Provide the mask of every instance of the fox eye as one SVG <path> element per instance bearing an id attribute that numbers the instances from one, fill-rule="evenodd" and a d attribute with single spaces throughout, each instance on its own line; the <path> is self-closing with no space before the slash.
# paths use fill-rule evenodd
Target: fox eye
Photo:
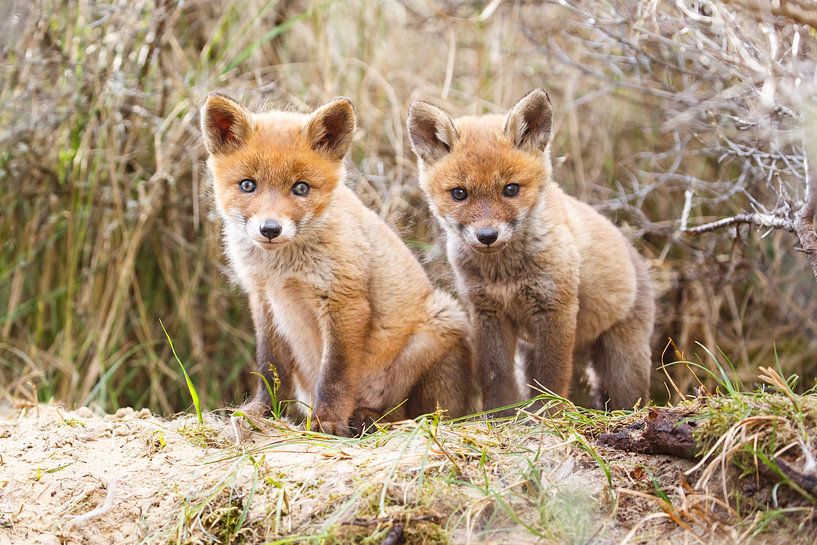
<path id="1" fill-rule="evenodd" d="M 466 189 L 458 187 L 451 190 L 451 197 L 456 201 L 463 201 L 468 197 L 468 193 Z"/>
<path id="2" fill-rule="evenodd" d="M 520 186 L 515 183 L 511 183 L 503 186 L 503 195 L 507 197 L 514 197 L 518 195 L 520 190 Z"/>
<path id="3" fill-rule="evenodd" d="M 310 190 L 310 186 L 304 181 L 297 181 L 292 187 L 292 193 L 297 196 L 305 196 Z"/>
<path id="4" fill-rule="evenodd" d="M 250 179 L 243 179 L 238 184 L 241 191 L 245 193 L 253 193 L 257 188 L 256 182 Z"/>

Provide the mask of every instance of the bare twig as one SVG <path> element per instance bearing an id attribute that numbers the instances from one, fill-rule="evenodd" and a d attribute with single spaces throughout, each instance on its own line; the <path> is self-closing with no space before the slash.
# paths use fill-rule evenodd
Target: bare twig
<path id="1" fill-rule="evenodd" d="M 621 430 L 602 434 L 598 439 L 598 444 L 624 450 L 642 453 L 674 455 L 683 458 L 695 458 L 698 450 L 692 435 L 695 424 L 684 420 L 688 415 L 668 410 L 652 408 L 648 413 L 644 420 L 638 422 Z"/>
<path id="2" fill-rule="evenodd" d="M 736 450 L 731 443 L 745 426 L 761 425 L 771 420 L 778 421 L 782 418 L 765 416 L 746 418 L 736 423 L 727 435 L 723 437 L 702 457 L 703 448 L 694 435 L 695 422 L 690 420 L 690 412 L 667 408 L 652 408 L 644 419 L 622 429 L 602 434 L 596 441 L 601 445 L 625 451 L 656 454 L 668 454 L 687 459 L 700 460 L 698 464 L 686 472 L 689 474 L 702 468 L 710 458 L 712 459 L 696 487 L 701 488 L 705 486 L 709 475 L 718 465 L 724 469 L 725 459 Z M 771 457 L 772 462 L 778 467 L 782 476 L 793 484 L 812 496 L 817 496 L 817 476 L 779 455 Z M 773 468 L 765 465 L 761 468 L 761 473 L 769 479 L 776 480 L 780 477 Z"/>
<path id="3" fill-rule="evenodd" d="M 381 545 L 400 545 L 405 543 L 404 531 L 402 525 L 396 524 L 392 526 L 385 538 L 381 543 Z"/>
<path id="4" fill-rule="evenodd" d="M 685 233 L 688 229 L 688 225 L 689 215 L 691 210 L 693 195 L 694 197 L 693 191 L 689 189 L 685 191 L 685 197 L 684 206 L 682 211 L 680 223 L 681 225 L 680 230 Z"/>
<path id="5" fill-rule="evenodd" d="M 745 214 L 740 214 L 712 222 L 690 228 L 682 229 L 683 232 L 694 235 L 709 232 L 728 227 L 741 224 L 748 224 L 760 227 L 779 229 L 794 233 L 795 229 L 794 222 L 786 218 L 770 214 L 754 213 L 747 213 Z"/>
<path id="6" fill-rule="evenodd" d="M 784 17 L 798 23 L 810 26 L 817 29 L 817 15 L 814 10 L 814 6 L 808 7 L 804 6 L 796 0 L 786 0 L 779 2 L 771 2 L 759 0 L 731 0 L 732 3 L 742 6 L 751 11 L 761 14 L 766 13 L 771 15 Z M 804 0 L 808 3 L 814 3 Z"/>
<path id="7" fill-rule="evenodd" d="M 75 516 L 69 521 L 68 525 L 80 525 L 92 519 L 105 514 L 112 508 L 118 481 L 115 477 L 107 483 L 107 495 L 102 505 L 86 513 Z"/>
<path id="8" fill-rule="evenodd" d="M 814 273 L 817 279 L 817 233 L 815 230 L 814 217 L 817 212 L 817 188 L 814 178 L 810 176 L 807 158 L 804 162 L 804 168 L 806 180 L 806 190 L 804 202 L 799 211 L 793 226 L 794 230 L 798 237 L 802 250 L 806 255 Z"/>
<path id="9" fill-rule="evenodd" d="M 395 519 L 391 517 L 378 517 L 374 518 L 356 518 L 350 521 L 342 522 L 342 525 L 362 527 L 366 527 L 377 526 L 381 524 L 395 522 Z M 399 520 L 406 524 L 413 522 L 432 522 L 437 523 L 441 519 L 440 515 L 434 514 L 427 514 L 423 515 L 420 515 L 404 517 L 400 517 Z"/>

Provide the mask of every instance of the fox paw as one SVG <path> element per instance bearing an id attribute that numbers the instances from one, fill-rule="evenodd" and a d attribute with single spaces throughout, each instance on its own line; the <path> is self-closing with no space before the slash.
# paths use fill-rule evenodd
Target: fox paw
<path id="1" fill-rule="evenodd" d="M 341 437 L 348 437 L 352 434 L 347 421 L 326 421 L 320 420 L 317 425 L 317 430 L 324 433 Z"/>
<path id="2" fill-rule="evenodd" d="M 377 423 L 382 417 L 381 411 L 362 407 L 357 407 L 353 413 L 350 419 L 349 427 L 354 435 L 363 435 L 372 431 L 375 430 Z"/>

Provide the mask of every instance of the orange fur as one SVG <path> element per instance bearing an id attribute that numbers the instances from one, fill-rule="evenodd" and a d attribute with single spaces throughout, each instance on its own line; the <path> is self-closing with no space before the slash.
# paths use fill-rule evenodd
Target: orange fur
<path id="1" fill-rule="evenodd" d="M 438 404 L 457 417 L 473 409 L 472 374 L 467 315 L 451 297 L 434 289 L 422 268 L 396 234 L 345 185 L 342 160 L 351 143 L 355 120 L 350 101 L 337 98 L 310 114 L 275 111 L 255 115 L 226 97 L 210 94 L 202 110 L 202 127 L 208 152 L 217 209 L 224 220 L 224 243 L 234 274 L 249 297 L 257 336 L 259 369 L 271 379 L 269 367 L 273 363 L 282 382 L 282 394 L 314 408 L 314 414 L 324 432 L 346 435 L 359 415 L 380 415 L 407 401 L 391 418 L 414 416 L 435 410 Z M 268 409 L 270 399 L 261 381 L 255 399 L 243 409 L 256 415 Z M 241 180 L 252 180 L 252 192 L 241 191 Z M 308 184 L 307 193 L 297 195 L 296 184 Z M 274 236 L 262 229 L 273 224 L 277 227 Z"/>
<path id="2" fill-rule="evenodd" d="M 574 360 L 592 363 L 600 377 L 605 403 L 617 408 L 630 407 L 639 399 L 647 400 L 651 364 L 649 342 L 654 320 L 654 301 L 645 263 L 614 225 L 590 207 L 565 194 L 552 179 L 549 149 L 551 121 L 550 101 L 544 91 L 534 90 L 519 101 L 507 115 L 466 116 L 453 120 L 436 107 L 418 101 L 410 109 L 408 126 L 420 170 L 420 182 L 434 213 L 446 231 L 448 255 L 456 274 L 458 289 L 469 304 L 486 409 L 514 402 L 521 398 L 514 375 L 514 356 L 521 358 L 532 397 L 540 385 L 564 396 L 569 392 Z"/>

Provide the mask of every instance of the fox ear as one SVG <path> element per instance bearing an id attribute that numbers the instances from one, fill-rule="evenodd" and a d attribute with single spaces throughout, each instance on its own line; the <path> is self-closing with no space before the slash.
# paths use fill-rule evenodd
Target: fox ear
<path id="1" fill-rule="evenodd" d="M 207 97 L 201 110 L 201 128 L 207 150 L 214 155 L 223 155 L 236 150 L 245 144 L 250 134 L 251 128 L 251 114 L 239 104 L 233 100 L 221 94 L 211 93 Z"/>
<path id="2" fill-rule="evenodd" d="M 326 155 L 335 160 L 342 160 L 350 148 L 356 124 L 356 118 L 353 105 L 349 98 L 339 97 L 330 101 L 316 110 L 312 115 L 307 125 L 306 134 L 313 149 Z"/>
<path id="3" fill-rule="evenodd" d="M 550 139 L 552 120 L 552 110 L 549 97 L 543 89 L 534 89 L 517 102 L 507 116 L 505 127 L 505 133 L 510 138 L 514 145 L 529 152 L 540 153 L 544 151 L 548 144 Z"/>
<path id="4" fill-rule="evenodd" d="M 440 159 L 450 152 L 460 137 L 450 117 L 440 109 L 430 104 L 420 101 L 416 101 L 410 104 L 407 123 L 412 149 L 417 156 L 427 163 L 432 163 Z"/>

